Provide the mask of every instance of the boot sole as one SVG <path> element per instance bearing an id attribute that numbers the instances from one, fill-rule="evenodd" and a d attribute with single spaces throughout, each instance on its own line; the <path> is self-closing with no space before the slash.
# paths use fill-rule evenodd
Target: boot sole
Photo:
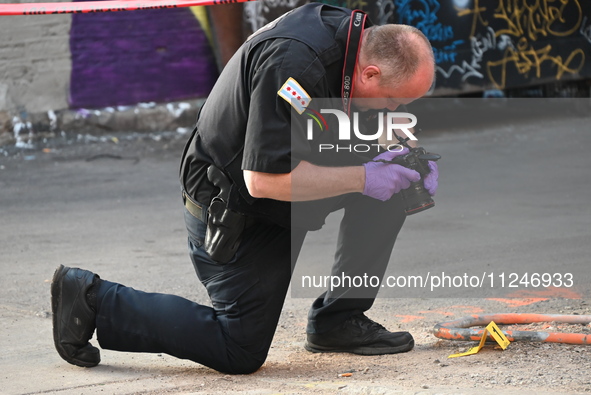
<path id="1" fill-rule="evenodd" d="M 60 265 L 56 270 L 53 277 L 51 285 L 51 303 L 52 307 L 53 335 L 55 348 L 62 359 L 71 364 L 82 367 L 95 367 L 100 361 L 96 363 L 80 360 L 70 356 L 66 351 L 59 341 L 58 318 L 61 314 L 61 310 L 60 306 L 62 291 L 62 283 L 63 277 L 68 273 L 64 266 Z"/>
<path id="2" fill-rule="evenodd" d="M 408 343 L 403 345 L 392 347 L 383 347 L 379 348 L 366 346 L 353 347 L 349 348 L 343 348 L 327 347 L 318 345 L 308 342 L 304 343 L 304 348 L 308 351 L 315 353 L 350 353 L 360 355 L 381 355 L 401 353 L 411 351 L 414 347 L 414 339 Z"/>

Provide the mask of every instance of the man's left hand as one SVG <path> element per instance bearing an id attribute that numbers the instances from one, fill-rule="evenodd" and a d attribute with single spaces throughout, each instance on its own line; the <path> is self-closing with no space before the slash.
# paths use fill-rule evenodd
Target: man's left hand
<path id="1" fill-rule="evenodd" d="M 438 176 L 439 176 L 437 163 L 433 161 L 429 161 L 428 164 L 430 171 L 428 175 L 424 179 L 424 186 L 427 190 L 431 196 L 434 196 L 437 190 L 438 186 Z"/>

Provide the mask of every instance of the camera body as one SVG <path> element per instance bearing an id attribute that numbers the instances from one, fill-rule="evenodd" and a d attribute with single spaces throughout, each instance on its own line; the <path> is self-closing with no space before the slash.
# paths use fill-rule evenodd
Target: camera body
<path id="1" fill-rule="evenodd" d="M 411 183 L 410 187 L 401 191 L 405 204 L 405 210 L 407 215 L 411 215 L 428 209 L 434 206 L 434 202 L 431 196 L 424 186 L 423 178 L 431 172 L 428 163 L 430 161 L 436 161 L 442 157 L 440 155 L 429 153 L 422 147 L 416 147 L 412 148 L 404 142 L 401 144 L 409 148 L 409 153 L 395 158 L 390 163 L 397 164 L 416 171 L 422 176 L 419 181 Z"/>

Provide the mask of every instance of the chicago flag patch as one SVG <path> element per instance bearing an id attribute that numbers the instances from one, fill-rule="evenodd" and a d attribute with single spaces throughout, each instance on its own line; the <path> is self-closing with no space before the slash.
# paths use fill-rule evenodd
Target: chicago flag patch
<path id="1" fill-rule="evenodd" d="M 278 95 L 288 102 L 300 115 L 304 112 L 312 100 L 305 90 L 301 86 L 294 78 L 290 77 L 284 84 L 280 90 L 278 91 Z"/>

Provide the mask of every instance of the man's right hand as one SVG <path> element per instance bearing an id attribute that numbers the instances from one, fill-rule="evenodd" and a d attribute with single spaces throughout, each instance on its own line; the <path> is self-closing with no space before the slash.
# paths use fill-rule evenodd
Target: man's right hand
<path id="1" fill-rule="evenodd" d="M 411 182 L 415 182 L 420 180 L 420 174 L 416 171 L 399 165 L 380 162 L 369 162 L 364 164 L 365 170 L 365 184 L 363 194 L 374 198 L 383 201 L 390 199 L 394 194 L 409 187 Z M 408 148 L 405 148 L 398 152 L 387 151 L 374 158 L 374 161 L 384 160 L 389 161 L 398 156 L 404 155 L 409 152 Z"/>

